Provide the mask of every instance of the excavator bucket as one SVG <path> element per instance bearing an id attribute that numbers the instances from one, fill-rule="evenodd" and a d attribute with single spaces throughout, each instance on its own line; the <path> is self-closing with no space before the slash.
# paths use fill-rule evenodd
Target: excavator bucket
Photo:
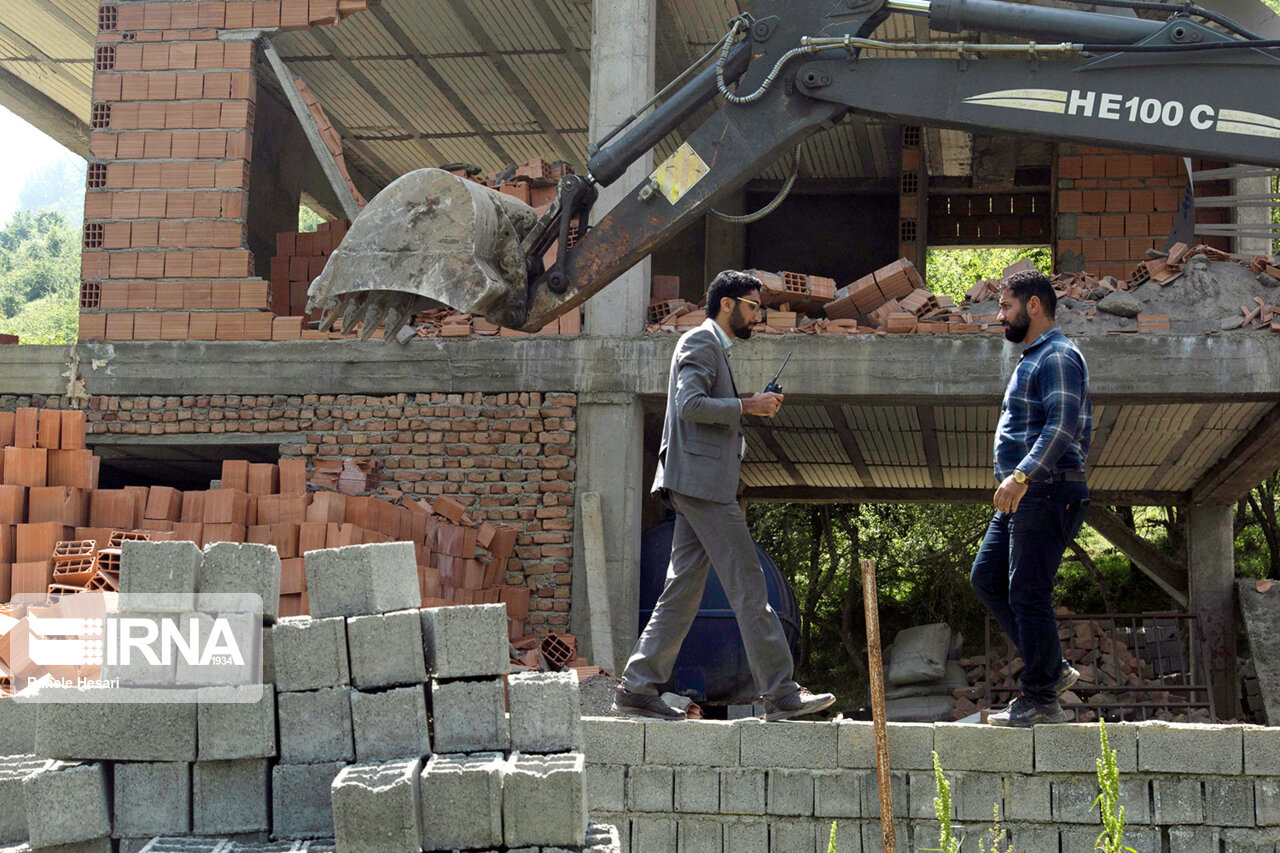
<path id="1" fill-rule="evenodd" d="M 423 169 L 406 174 L 387 186 L 365 207 L 308 291 L 307 311 L 321 310 L 321 328 L 328 328 L 341 317 L 343 331 L 363 322 L 361 338 L 366 340 L 385 321 L 385 338 L 390 341 L 415 313 L 444 305 L 463 312 L 482 315 L 498 325 L 513 325 L 521 316 L 527 297 L 528 272 L 520 241 L 536 224 L 537 216 L 531 206 L 472 181 L 439 169 Z"/>

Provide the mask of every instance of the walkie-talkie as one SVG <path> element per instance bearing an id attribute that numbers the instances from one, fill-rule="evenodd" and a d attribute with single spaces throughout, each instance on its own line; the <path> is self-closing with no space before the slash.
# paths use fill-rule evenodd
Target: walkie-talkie
<path id="1" fill-rule="evenodd" d="M 778 381 L 792 354 L 790 351 L 782 365 L 772 381 L 765 388 L 764 393 L 773 393 L 782 394 L 782 388 Z"/>

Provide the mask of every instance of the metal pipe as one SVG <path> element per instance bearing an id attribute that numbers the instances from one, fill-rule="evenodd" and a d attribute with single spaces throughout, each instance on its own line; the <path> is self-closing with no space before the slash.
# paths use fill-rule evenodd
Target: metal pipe
<path id="1" fill-rule="evenodd" d="M 885 5 L 888 10 L 893 11 L 916 15 L 928 15 L 931 5 L 930 0 L 889 0 Z"/>
<path id="2" fill-rule="evenodd" d="M 929 5 L 929 24 L 932 29 L 948 32 L 971 30 L 1017 36 L 1035 40 L 1134 44 L 1156 33 L 1165 26 L 1164 22 L 1131 17 L 1126 17 L 992 0 L 934 0 Z M 915 0 L 894 0 L 894 2 L 915 2 Z"/>
<path id="3" fill-rule="evenodd" d="M 597 153 L 587 161 L 588 172 L 599 185 L 608 186 L 622 176 L 628 167 L 641 156 L 655 147 L 664 137 L 717 95 L 716 68 L 710 67 L 703 71 L 637 124 L 617 141 Z M 736 81 L 746 70 L 750 61 L 750 40 L 738 44 L 732 49 L 725 67 L 725 81 Z"/>

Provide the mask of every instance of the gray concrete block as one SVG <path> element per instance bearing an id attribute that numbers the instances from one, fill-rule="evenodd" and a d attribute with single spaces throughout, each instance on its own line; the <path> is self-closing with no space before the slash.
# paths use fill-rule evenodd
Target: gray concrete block
<path id="1" fill-rule="evenodd" d="M 1049 777 L 1042 775 L 1019 775 L 1004 777 L 1004 818 L 1010 822 L 1027 821 L 1044 821 L 1052 812 L 1052 783 Z"/>
<path id="2" fill-rule="evenodd" d="M 814 771 L 812 775 L 814 784 L 814 814 L 819 817 L 834 818 L 857 818 L 861 816 L 861 794 L 862 774 L 856 771 L 846 770 L 836 771 Z"/>
<path id="3" fill-rule="evenodd" d="M 420 611 L 427 672 L 434 677 L 443 679 L 503 675 L 510 671 L 505 604 L 427 608 Z"/>
<path id="4" fill-rule="evenodd" d="M 491 753 L 465 756 L 433 755 L 420 774 L 421 841 L 423 850 L 431 851 L 491 847 L 500 847 L 503 842 L 502 819 L 502 772 L 506 762 L 500 755 Z M 465 814 L 469 819 L 460 819 Z"/>
<path id="5" fill-rule="evenodd" d="M 1036 772 L 1063 773 L 1096 773 L 1096 761 L 1101 754 L 1099 725 L 1095 723 L 1062 723 L 1064 724 L 1035 726 L 1031 730 L 1033 734 Z M 1107 724 L 1107 735 L 1110 747 L 1116 752 L 1117 767 L 1121 773 L 1135 772 L 1138 768 L 1137 727 L 1126 724 Z"/>
<path id="6" fill-rule="evenodd" d="M 932 798 L 936 797 L 936 779 L 933 773 L 922 771 L 908 771 L 906 775 L 908 780 L 908 790 L 915 795 L 910 797 L 910 817 L 917 819 L 925 819 L 933 817 L 935 813 Z M 945 774 L 948 783 L 954 789 L 958 780 L 958 774 L 947 772 Z M 952 820 L 956 819 L 956 811 L 954 799 L 951 814 Z M 897 806 L 895 794 L 895 807 Z"/>
<path id="7" fill-rule="evenodd" d="M 932 754 L 934 748 L 934 723 L 887 723 L 887 732 L 890 766 L 896 770 L 933 769 Z M 838 763 L 840 767 L 874 769 L 875 765 L 875 742 L 872 723 L 868 721 L 843 721 L 838 724 Z"/>
<path id="8" fill-rule="evenodd" d="M 622 853 L 620 834 L 616 826 L 589 821 L 583 853 Z"/>
<path id="9" fill-rule="evenodd" d="M 862 845 L 863 853 L 882 853 L 882 830 L 879 821 L 863 821 L 861 825 L 862 831 Z M 895 821 L 895 838 L 897 842 L 897 848 L 900 852 L 905 848 L 912 849 L 912 838 L 910 825 L 905 821 Z M 1053 848 L 1044 848 L 1048 850 Z"/>
<path id="10" fill-rule="evenodd" d="M 281 582 L 281 562 L 275 546 L 249 543 L 216 542 L 205 546 L 200 571 L 198 603 L 202 605 L 207 594 L 255 594 L 261 598 L 263 619 L 272 623 L 277 619 Z"/>
<path id="11" fill-rule="evenodd" d="M 729 815 L 764 815 L 766 811 L 766 771 L 754 768 L 725 768 L 720 773 L 720 793 L 721 813 Z"/>
<path id="12" fill-rule="evenodd" d="M 705 817 L 680 819 L 677 824 L 677 853 L 721 853 L 723 849 L 723 828 L 719 820 Z"/>
<path id="13" fill-rule="evenodd" d="M 135 649 L 129 648 L 126 660 L 122 653 L 115 661 L 103 660 L 99 676 L 103 681 L 116 682 L 124 688 L 174 687 L 177 683 L 176 670 L 176 656 L 166 662 L 162 659 L 155 661 Z M 180 625 L 183 615 L 172 612 L 131 610 L 121 615 L 136 621 L 130 628 L 131 636 L 142 636 L 142 631 L 153 632 L 158 636 L 165 628 L 165 623 L 177 619 Z"/>
<path id="14" fill-rule="evenodd" d="M 893 803 L 893 812 L 895 817 L 904 818 L 910 816 L 912 804 L 908 797 L 908 773 L 894 770 L 891 774 L 891 792 Z M 864 772 L 861 785 L 862 791 L 862 813 L 864 817 L 878 819 L 881 813 L 880 809 L 879 788 L 877 773 L 873 772 Z M 931 804 L 935 789 L 932 784 L 928 784 L 922 796 Z"/>
<path id="15" fill-rule="evenodd" d="M 956 780 L 952 787 L 952 801 L 956 817 L 959 821 L 976 823 L 991 822 L 993 817 L 993 807 L 999 807 L 1000 814 L 1004 814 L 1003 792 L 1004 794 L 1003 778 L 997 773 L 963 772 L 956 774 Z M 914 779 L 911 792 L 914 793 Z"/>
<path id="16" fill-rule="evenodd" d="M 227 612 L 214 615 L 206 613 L 183 613 L 180 618 L 182 635 L 190 637 L 195 630 L 197 637 L 212 638 L 217 628 L 230 631 L 230 639 L 241 652 L 241 662 L 226 661 L 203 663 L 192 663 L 179 656 L 175 661 L 175 683 L 181 687 L 196 688 L 212 686 L 257 685 L 262 683 L 261 639 L 264 633 L 261 618 L 258 613 Z M 215 619 L 223 624 L 215 629 Z"/>
<path id="17" fill-rule="evenodd" d="M 585 788 L 584 757 L 579 751 L 552 755 L 528 755 L 515 753 L 503 771 L 503 822 L 505 843 L 509 846 L 554 845 L 570 847 L 584 844 L 587 820 Z"/>
<path id="18" fill-rule="evenodd" d="M 24 845 L 18 848 L 6 849 L 4 853 L 47 853 L 115 853 L 111 837 L 100 837 L 86 841 L 35 848 Z"/>
<path id="19" fill-rule="evenodd" d="M 814 783 L 811 771 L 780 769 L 768 770 L 767 783 L 767 813 L 773 815 L 798 816 L 812 816 L 814 808 Z"/>
<path id="20" fill-rule="evenodd" d="M 1152 824 L 1151 805 L 1151 778 L 1132 774 L 1127 776 L 1122 775 L 1120 781 L 1120 791 L 1119 804 L 1125 808 L 1125 820 L 1127 825 Z"/>
<path id="21" fill-rule="evenodd" d="M 1205 802 L 1205 822 L 1210 825 L 1226 827 L 1251 827 L 1255 825 L 1255 804 L 1254 799 L 1255 787 L 1251 778 L 1210 777 L 1205 780 L 1204 792 Z"/>
<path id="22" fill-rule="evenodd" d="M 420 616 L 418 610 L 409 609 L 383 614 L 347 617 L 347 641 L 350 658 L 351 683 L 361 690 L 426 683 L 426 673 Z"/>
<path id="23" fill-rule="evenodd" d="M 90 697 L 103 695 L 97 688 L 42 688 L 40 702 L 36 703 L 36 754 L 45 757 L 72 760 L 167 761 L 195 761 L 197 745 L 197 708 L 194 691 L 182 692 L 143 688 L 113 691 L 112 703 L 89 702 Z"/>
<path id="24" fill-rule="evenodd" d="M 193 542 L 126 540 L 121 545 L 119 591 L 123 594 L 148 594 L 147 609 L 168 611 L 191 611 L 195 605 L 195 594 L 200 588 L 200 575 L 202 556 L 200 549 Z"/>
<path id="25" fill-rule="evenodd" d="M 740 728 L 741 746 L 740 759 L 743 766 L 773 768 L 786 768 L 803 767 L 811 769 L 835 769 L 837 765 L 838 737 L 838 723 L 789 721 L 770 723 L 752 721 L 734 724 Z"/>
<path id="26" fill-rule="evenodd" d="M 1244 774 L 1254 776 L 1280 776 L 1280 728 L 1247 726 L 1242 729 L 1244 761 Z M 4 712 L 0 707 L 0 716 Z"/>
<path id="27" fill-rule="evenodd" d="M 674 803 L 674 768 L 652 765 L 641 765 L 628 768 L 626 781 L 627 809 L 633 812 L 672 812 Z"/>
<path id="28" fill-rule="evenodd" d="M 229 761 L 203 761 L 195 763 L 192 774 L 193 810 L 193 829 L 197 835 L 210 835 L 268 831 L 271 827 L 268 818 L 268 805 L 271 801 L 270 780 L 270 764 L 268 760 L 255 758 Z"/>
<path id="29" fill-rule="evenodd" d="M 339 847 L 349 850 L 419 853 L 421 841 L 419 786 L 422 759 L 416 758 L 373 764 L 361 764 L 344 768 L 333 781 L 331 788 L 332 807 L 336 842 Z"/>
<path id="30" fill-rule="evenodd" d="M 272 768 L 271 783 L 271 810 L 272 835 L 277 838 L 324 838 L 333 836 L 334 826 L 331 802 L 331 788 L 333 781 L 346 765 L 342 761 L 317 764 L 277 764 Z"/>
<path id="31" fill-rule="evenodd" d="M 459 753 L 481 751 L 506 751 L 509 747 L 509 732 L 502 681 L 496 678 L 477 681 L 432 681 L 431 688 L 432 715 L 434 723 L 434 750 L 443 753 Z"/>
<path id="32" fill-rule="evenodd" d="M 733 853 L 770 853 L 768 826 L 768 822 L 760 818 L 742 817 L 728 817 L 722 821 L 724 849 Z"/>
<path id="33" fill-rule="evenodd" d="M 654 720 L 645 723 L 645 760 L 650 763 L 677 766 L 733 767 L 739 764 L 742 725 L 726 721 L 704 721 L 666 722 Z"/>
<path id="34" fill-rule="evenodd" d="M 26 822 L 31 845 L 37 848 L 88 841 L 109 836 L 111 831 L 111 819 L 105 769 L 103 765 L 71 762 L 51 762 L 22 779 L 24 794 Z"/>
<path id="35" fill-rule="evenodd" d="M 355 756 L 358 762 L 364 763 L 390 761 L 394 759 L 429 756 L 432 752 L 427 712 L 425 686 L 420 684 L 373 693 L 351 690 L 350 697 Z"/>
<path id="36" fill-rule="evenodd" d="M 350 762 L 355 758 L 352 724 L 350 689 L 345 687 L 333 687 L 315 691 L 279 693 L 277 697 L 279 733 L 279 753 L 281 762 L 289 764 L 322 763 L 335 761 Z"/>
<path id="37" fill-rule="evenodd" d="M 780 820 L 772 820 L 769 824 L 771 849 L 777 851 L 812 851 L 816 850 L 817 826 L 811 821 L 794 820 L 790 821 Z"/>
<path id="38" fill-rule="evenodd" d="M 1239 775 L 1243 768 L 1243 726 L 1233 726 L 1198 724 L 1172 724 L 1149 722 L 1134 725 L 1138 730 L 1138 769 L 1145 772 L 1190 774 Z"/>
<path id="39" fill-rule="evenodd" d="M 1028 728 L 1001 727 L 982 724 L 954 724 L 935 727 L 934 747 L 945 770 L 1030 773 L 1034 771 L 1033 732 Z"/>
<path id="40" fill-rule="evenodd" d="M 1153 794 L 1153 819 L 1156 824 L 1165 825 L 1187 825 L 1202 824 L 1204 820 L 1204 800 L 1202 780 L 1194 777 L 1188 778 L 1158 777 L 1152 780 Z"/>
<path id="41" fill-rule="evenodd" d="M 273 757 L 277 756 L 275 690 L 272 684 L 249 687 L 217 687 L 205 688 L 197 692 L 198 710 L 198 758 L 202 761 Z M 241 701 L 256 696 L 256 701 Z"/>
<path id="42" fill-rule="evenodd" d="M 2 696 L 0 700 L 0 756 L 8 756 L 34 753 L 36 738 L 36 703 L 15 700 L 13 696 Z"/>
<path id="43" fill-rule="evenodd" d="M 307 590 L 311 614 L 318 618 L 383 613 L 421 607 L 421 600 L 414 547 L 411 542 L 389 542 L 311 551 L 304 555 Z"/>
<path id="44" fill-rule="evenodd" d="M 631 849 L 632 853 L 669 853 L 676 850 L 678 845 L 678 828 L 677 821 L 671 817 L 652 815 L 637 815 L 632 818 L 632 838 Z"/>
<path id="45" fill-rule="evenodd" d="M 632 850 L 631 843 L 631 821 L 629 816 L 623 813 L 607 813 L 603 812 L 592 816 L 595 821 L 613 827 L 618 839 L 620 853 L 628 853 Z M 590 825 L 587 836 L 590 837 Z"/>
<path id="46" fill-rule="evenodd" d="M 1220 849 L 1220 830 L 1214 827 L 1196 826 L 1176 826 L 1169 829 L 1168 836 L 1169 840 L 1168 853 L 1205 853 L 1205 851 L 1216 851 Z"/>
<path id="47" fill-rule="evenodd" d="M 1273 829 L 1258 829 L 1228 828 L 1221 831 L 1220 836 L 1225 853 L 1275 853 L 1277 846 L 1280 842 L 1280 834 Z"/>
<path id="48" fill-rule="evenodd" d="M 1095 824 L 1099 822 L 1099 808 L 1093 804 L 1098 795 L 1098 785 L 1096 779 L 1085 776 L 1073 776 L 1055 779 L 1052 783 L 1052 818 L 1059 823 L 1074 823 Z"/>
<path id="49" fill-rule="evenodd" d="M 674 768 L 674 811 L 684 813 L 718 814 L 720 810 L 720 790 L 719 771 L 715 766 L 697 767 L 681 767 Z"/>
<path id="50" fill-rule="evenodd" d="M 0 757 L 0 804 L 4 804 L 0 811 L 0 845 L 22 843 L 28 839 L 23 781 L 32 774 L 41 771 L 50 763 L 48 759 L 38 758 L 30 754 Z"/>
<path id="51" fill-rule="evenodd" d="M 112 833 L 116 838 L 145 836 L 184 835 L 191 831 L 191 765 L 184 762 L 148 762 L 144 763 L 118 763 L 114 768 Z"/>
<path id="52" fill-rule="evenodd" d="M 618 764 L 626 765 L 643 764 L 645 760 L 645 724 L 637 720 L 611 717 L 583 717 L 582 722 L 585 754 L 589 763 Z"/>
<path id="53" fill-rule="evenodd" d="M 1255 816 L 1256 824 L 1260 826 L 1280 826 L 1280 778 L 1254 779 L 1255 791 Z"/>
<path id="54" fill-rule="evenodd" d="M 273 651 L 275 683 L 278 691 L 300 691 L 347 685 L 350 681 L 345 619 L 339 618 L 322 619 L 304 616 L 286 618 L 278 621 L 271 630 Z"/>
<path id="55" fill-rule="evenodd" d="M 593 813 L 604 811 L 611 812 L 623 812 L 626 808 L 625 794 L 626 780 L 626 768 L 621 765 L 588 764 L 585 770 L 587 779 L 586 784 L 589 811 Z"/>
<path id="56" fill-rule="evenodd" d="M 837 853 L 862 853 L 862 830 L 860 821 L 852 819 L 841 819 L 833 821 L 835 828 L 835 842 Z M 818 844 L 818 853 L 827 853 L 831 830 L 828 827 L 826 837 L 819 833 Z"/>
<path id="57" fill-rule="evenodd" d="M 584 745 L 577 673 L 571 672 L 532 672 L 513 674 L 508 677 L 507 684 L 511 750 L 527 753 L 545 753 L 582 750 Z"/>
<path id="58" fill-rule="evenodd" d="M 1006 824 L 1009 837 L 1016 851 L 1026 850 L 1031 851 L 1055 851 L 1059 849 L 1060 836 L 1058 827 L 1052 824 L 1044 823 L 1021 823 L 1014 822 Z M 1093 847 L 1086 847 L 1085 850 L 1091 850 Z"/>

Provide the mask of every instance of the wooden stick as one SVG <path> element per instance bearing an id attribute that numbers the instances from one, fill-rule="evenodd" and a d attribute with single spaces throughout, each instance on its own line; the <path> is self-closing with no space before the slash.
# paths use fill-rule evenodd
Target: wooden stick
<path id="1" fill-rule="evenodd" d="M 888 751 L 884 686 L 878 614 L 878 597 L 875 573 L 875 560 L 863 559 L 861 563 L 863 582 L 870 685 L 871 691 L 877 774 L 879 794 L 883 853 L 896 853 L 896 842 L 893 810 L 892 785 Z"/>

